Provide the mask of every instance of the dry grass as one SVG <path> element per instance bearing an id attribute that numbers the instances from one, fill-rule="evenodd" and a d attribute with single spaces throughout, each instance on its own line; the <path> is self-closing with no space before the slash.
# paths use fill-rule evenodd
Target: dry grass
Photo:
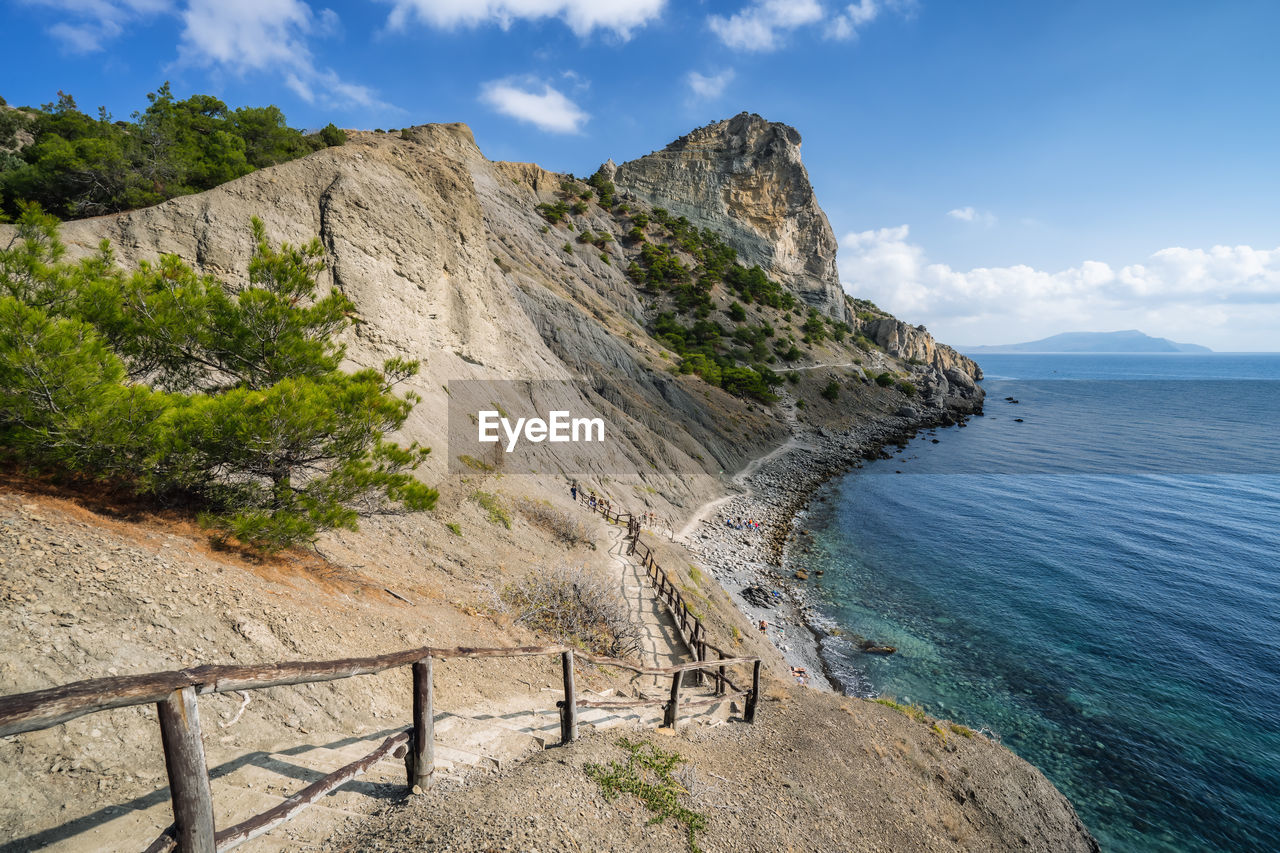
<path id="1" fill-rule="evenodd" d="M 601 573 L 580 567 L 562 569 L 546 574 L 530 573 L 522 581 L 507 586 L 500 595 L 504 603 L 514 611 L 516 620 L 535 630 L 595 654 L 626 658 L 640 649 L 641 630 L 631 619 L 628 607 L 612 585 Z"/>
<path id="2" fill-rule="evenodd" d="M 580 518 L 558 510 L 546 501 L 536 501 L 521 497 L 517 506 L 518 510 L 532 524 L 550 533 L 560 542 L 570 547 L 574 547 L 580 544 L 594 545 L 588 533 L 585 525 Z"/>

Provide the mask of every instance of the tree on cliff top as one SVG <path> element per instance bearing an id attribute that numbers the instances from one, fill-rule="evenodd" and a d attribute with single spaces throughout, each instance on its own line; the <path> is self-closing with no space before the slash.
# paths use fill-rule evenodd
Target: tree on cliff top
<path id="1" fill-rule="evenodd" d="M 432 509 L 438 494 L 412 476 L 430 449 L 387 442 L 384 435 L 400 427 L 418 398 L 393 394 L 394 386 L 417 371 L 418 363 L 393 358 L 381 368 L 346 373 L 337 368 L 345 352 L 333 338 L 353 321 L 354 305 L 339 291 L 316 299 L 316 275 L 324 268 L 320 244 L 272 247 L 259 220 L 252 221 L 255 250 L 247 286 L 235 286 L 195 272 L 173 255 L 128 274 L 115 265 L 105 240 L 97 255 L 75 264 L 64 262 L 54 219 L 33 206 L 23 210 L 16 239 L 0 252 L 0 448 L 14 462 L 44 470 L 67 470 L 115 480 L 164 500 L 195 502 L 205 523 L 266 552 L 313 540 L 320 529 L 356 527 L 359 513 Z"/>
<path id="2" fill-rule="evenodd" d="M 6 110 L 0 121 L 0 148 L 20 125 L 34 140 L 18 153 L 0 157 L 0 214 L 18 215 L 20 201 L 36 202 L 58 215 L 71 218 L 108 213 L 151 205 L 172 197 L 208 189 L 261 168 L 295 159 L 318 149 L 344 143 L 346 134 L 331 125 L 312 137 L 288 126 L 283 113 L 275 106 L 232 109 L 215 97 L 197 94 L 177 101 L 167 83 L 148 95 L 147 109 L 133 114 L 132 121 L 117 121 L 100 107 L 96 119 L 80 111 L 72 95 L 59 91 L 57 100 L 38 109 Z"/>

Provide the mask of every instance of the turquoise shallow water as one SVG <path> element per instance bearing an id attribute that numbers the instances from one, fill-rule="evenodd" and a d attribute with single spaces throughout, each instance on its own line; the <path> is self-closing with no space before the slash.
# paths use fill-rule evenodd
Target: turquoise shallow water
<path id="1" fill-rule="evenodd" d="M 876 462 L 826 486 L 810 515 L 824 613 L 848 632 L 898 646 L 896 656 L 864 656 L 846 639 L 827 640 L 822 651 L 845 686 L 921 704 L 929 713 L 986 729 L 1045 772 L 1067 795 L 1107 851 L 1280 850 L 1280 447 L 1280 356 L 987 356 L 988 415 L 960 428 L 923 435 L 890 460 Z"/>

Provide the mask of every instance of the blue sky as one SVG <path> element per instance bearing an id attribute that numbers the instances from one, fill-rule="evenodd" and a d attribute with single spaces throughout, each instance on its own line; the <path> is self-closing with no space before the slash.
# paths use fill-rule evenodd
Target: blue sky
<path id="1" fill-rule="evenodd" d="M 436 121 L 466 121 L 489 158 L 535 161 L 549 168 L 587 175 L 608 156 L 620 161 L 652 151 L 696 126 L 746 110 L 797 126 L 804 138 L 804 160 L 841 244 L 840 268 L 847 287 L 954 343 L 1010 342 L 1070 330 L 1131 328 L 1229 350 L 1280 350 L 1280 112 L 1278 108 L 1280 4 L 1272 2 L 949 2 L 929 0 L 666 2 L 662 0 L 375 0 L 334 3 L 304 0 L 12 0 L 0 7 L 0 94 L 15 104 L 40 104 L 67 90 L 87 112 L 102 104 L 121 117 L 144 105 L 144 94 L 170 79 L 177 94 L 212 93 L 233 105 L 277 103 L 296 126 L 393 127 Z"/>

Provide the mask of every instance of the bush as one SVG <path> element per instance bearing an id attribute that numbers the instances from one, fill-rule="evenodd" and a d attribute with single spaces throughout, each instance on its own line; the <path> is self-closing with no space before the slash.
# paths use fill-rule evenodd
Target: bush
<path id="1" fill-rule="evenodd" d="M 594 188 L 599 199 L 601 206 L 608 208 L 613 205 L 616 189 L 615 185 L 606 178 L 602 167 L 588 179 L 587 183 Z"/>
<path id="2" fill-rule="evenodd" d="M 908 397 L 914 397 L 917 392 L 917 387 L 909 381 L 903 380 L 897 383 L 897 388 Z"/>
<path id="3" fill-rule="evenodd" d="M 489 521 L 494 524 L 499 524 L 509 530 L 512 525 L 512 519 L 509 512 L 502 503 L 499 497 L 495 494 L 476 490 L 471 496 L 481 508 L 485 510 Z"/>
<path id="4" fill-rule="evenodd" d="M 547 221 L 553 224 L 561 222 L 569 212 L 564 202 L 557 202 L 553 204 L 545 203 L 538 204 L 535 208 Z"/>
<path id="5" fill-rule="evenodd" d="M 344 131 L 336 127 L 333 123 L 329 123 L 319 132 L 318 137 L 325 147 L 334 147 L 343 145 L 347 140 L 347 136 Z"/>
<path id="6" fill-rule="evenodd" d="M 561 542 L 571 547 L 581 544 L 594 544 L 587 532 L 585 525 L 578 516 L 569 514 L 556 509 L 548 503 L 533 501 L 523 497 L 518 503 L 518 509 L 531 523 L 551 533 Z"/>
<path id="7" fill-rule="evenodd" d="M 55 220 L 33 206 L 23 210 L 16 241 L 0 253 L 0 442 L 12 461 L 37 469 L 59 469 L 115 480 L 139 493 L 188 502 L 201 510 L 201 521 L 266 552 L 313 540 L 320 529 L 339 527 L 355 529 L 360 512 L 431 509 L 438 495 L 411 475 L 430 451 L 415 444 L 403 449 L 383 437 L 401 426 L 418 397 L 391 395 L 394 385 L 417 372 L 417 363 L 392 358 L 381 370 L 339 371 L 345 352 L 335 339 L 351 322 L 354 306 L 339 290 L 317 300 L 315 277 L 323 267 L 318 240 L 301 247 L 269 245 L 262 222 L 253 219 L 254 250 L 247 287 L 232 286 L 196 274 L 173 255 L 128 275 L 114 265 L 105 242 L 97 255 L 77 264 L 62 263 Z"/>
<path id="8" fill-rule="evenodd" d="M 562 569 L 550 574 L 529 574 L 521 581 L 507 586 L 502 593 L 503 602 L 516 611 L 517 620 L 528 627 L 593 654 L 624 658 L 640 650 L 641 630 L 631 619 L 628 607 L 613 583 L 601 573 L 579 567 Z"/>
<path id="9" fill-rule="evenodd" d="M 734 302 L 726 310 L 731 320 L 741 323 L 745 321 L 747 317 L 744 307 L 739 302 Z"/>
<path id="10" fill-rule="evenodd" d="M 839 395 L 839 383 L 833 378 L 823 388 L 820 393 L 822 397 L 830 401 L 834 401 L 838 399 Z"/>
<path id="11" fill-rule="evenodd" d="M 875 377 L 875 381 L 878 386 L 886 388 L 892 386 L 895 380 L 892 374 L 888 372 L 883 372 Z"/>

